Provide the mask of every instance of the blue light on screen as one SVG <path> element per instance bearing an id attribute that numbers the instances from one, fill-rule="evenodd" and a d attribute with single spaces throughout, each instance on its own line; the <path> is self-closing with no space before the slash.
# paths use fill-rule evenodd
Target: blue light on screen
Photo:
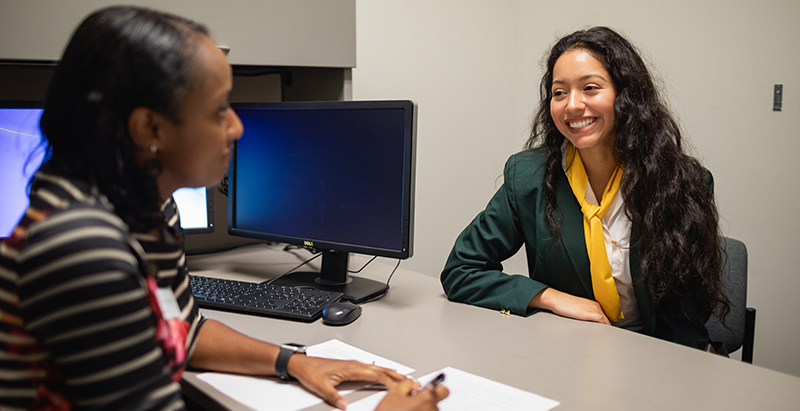
<path id="1" fill-rule="evenodd" d="M 0 177 L 0 221 L 0 237 L 8 237 L 23 214 L 29 203 L 28 196 L 28 188 L 29 180 L 41 164 L 44 153 L 39 125 L 42 109 L 20 108 L 0 108 Z"/>
<path id="2" fill-rule="evenodd" d="M 391 249 L 401 249 L 403 224 L 402 207 L 404 162 L 403 130 L 404 110 L 373 110 L 265 111 L 243 109 L 238 111 L 246 132 L 237 143 L 236 172 L 236 223 L 238 228 L 283 236 Z"/>

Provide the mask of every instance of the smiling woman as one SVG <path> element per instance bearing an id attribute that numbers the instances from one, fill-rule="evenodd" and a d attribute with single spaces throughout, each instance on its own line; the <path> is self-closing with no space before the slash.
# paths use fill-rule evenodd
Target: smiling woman
<path id="1" fill-rule="evenodd" d="M 581 151 L 595 147 L 601 147 L 607 150 L 611 148 L 614 122 L 614 101 L 617 96 L 610 75 L 599 61 L 583 48 L 567 52 L 558 59 L 554 68 L 554 77 L 552 89 L 553 98 L 550 103 L 550 113 L 559 131 L 577 148 Z"/>
<path id="2" fill-rule="evenodd" d="M 617 94 L 610 75 L 598 59 L 585 49 L 574 49 L 565 53 L 557 60 L 553 70 L 552 98 L 550 102 L 550 113 L 554 123 L 563 136 L 579 151 L 588 174 L 588 178 L 596 198 L 602 198 L 602 193 L 616 166 L 612 153 L 612 148 L 614 129 L 614 102 Z"/>
<path id="3" fill-rule="evenodd" d="M 563 36 L 551 49 L 540 86 L 540 102 L 526 150 L 511 157 L 505 167 L 505 182 L 484 210 L 459 236 L 440 278 L 449 299 L 528 316 L 543 308 L 567 317 L 617 326 L 700 349 L 709 349 L 709 338 L 704 324 L 718 304 L 728 305 L 721 288 L 721 250 L 711 174 L 681 148 L 682 136 L 675 120 L 665 107 L 644 62 L 630 42 L 609 28 L 597 27 Z M 502 261 L 514 255 L 524 244 L 529 268 L 528 277 L 502 273 Z"/>

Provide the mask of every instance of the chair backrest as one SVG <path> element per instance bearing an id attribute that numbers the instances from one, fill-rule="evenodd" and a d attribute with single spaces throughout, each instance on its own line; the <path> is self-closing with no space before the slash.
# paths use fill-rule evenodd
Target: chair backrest
<path id="1" fill-rule="evenodd" d="M 747 298 L 747 277 L 748 263 L 747 250 L 744 243 L 733 238 L 722 237 L 721 242 L 725 251 L 723 255 L 724 265 L 722 278 L 724 290 L 731 303 L 731 310 L 725 321 L 727 328 L 723 325 L 715 312 L 706 324 L 711 340 L 724 343 L 728 352 L 734 352 L 741 347 L 745 338 Z"/>

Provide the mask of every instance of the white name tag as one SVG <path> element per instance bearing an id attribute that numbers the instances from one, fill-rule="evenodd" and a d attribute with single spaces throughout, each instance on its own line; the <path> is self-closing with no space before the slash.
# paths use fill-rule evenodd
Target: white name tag
<path id="1" fill-rule="evenodd" d="M 156 295 L 162 314 L 164 320 L 168 320 L 180 317 L 180 308 L 171 288 L 160 288 L 157 289 Z"/>

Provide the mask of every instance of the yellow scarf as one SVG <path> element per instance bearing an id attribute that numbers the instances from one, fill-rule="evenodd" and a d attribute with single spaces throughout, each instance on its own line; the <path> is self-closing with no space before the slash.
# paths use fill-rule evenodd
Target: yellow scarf
<path id="1" fill-rule="evenodd" d="M 591 205 L 585 198 L 588 179 L 580 154 L 572 145 L 567 144 L 567 176 L 573 192 L 581 206 L 583 216 L 585 239 L 589 258 L 593 289 L 595 297 L 602 307 L 607 317 L 612 321 L 617 321 L 621 318 L 624 318 L 621 312 L 619 296 L 608 259 L 606 249 L 602 224 L 602 219 L 608 210 L 619 189 L 623 172 L 621 165 L 617 166 L 608 183 L 599 202 L 599 206 Z"/>

